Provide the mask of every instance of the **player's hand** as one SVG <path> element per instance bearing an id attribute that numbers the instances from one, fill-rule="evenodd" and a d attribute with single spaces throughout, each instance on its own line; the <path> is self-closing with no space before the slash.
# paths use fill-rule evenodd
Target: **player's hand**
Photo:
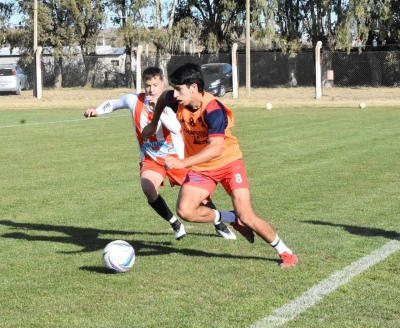
<path id="1" fill-rule="evenodd" d="M 182 160 L 179 159 L 173 156 L 167 155 L 165 159 L 164 165 L 167 170 L 172 169 L 181 169 L 185 167 Z"/>
<path id="2" fill-rule="evenodd" d="M 88 109 L 84 112 L 84 116 L 87 117 L 97 117 L 98 115 L 98 113 L 96 109 L 90 108 Z"/>
<path id="3" fill-rule="evenodd" d="M 141 134 L 144 141 L 145 140 L 146 140 L 156 132 L 157 128 L 157 124 L 151 123 L 148 124 L 148 125 L 144 127 Z"/>
<path id="4" fill-rule="evenodd" d="M 147 94 L 146 93 L 145 99 L 149 102 L 150 106 L 151 107 L 147 109 L 151 112 L 153 112 L 153 108 L 154 108 L 157 102 L 158 96 L 159 95 Z"/>

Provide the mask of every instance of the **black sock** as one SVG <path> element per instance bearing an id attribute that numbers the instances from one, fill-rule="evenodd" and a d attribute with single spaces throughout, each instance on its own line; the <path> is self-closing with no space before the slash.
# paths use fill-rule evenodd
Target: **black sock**
<path id="1" fill-rule="evenodd" d="M 164 220 L 169 221 L 174 216 L 173 214 L 166 203 L 165 202 L 161 195 L 158 195 L 157 199 L 153 203 L 149 203 L 149 204 Z M 178 222 L 179 222 L 179 220 L 175 221 Z"/>
<path id="2" fill-rule="evenodd" d="M 205 204 L 201 203 L 202 206 L 205 206 L 211 209 L 217 209 L 215 205 L 212 201 L 211 199 Z"/>

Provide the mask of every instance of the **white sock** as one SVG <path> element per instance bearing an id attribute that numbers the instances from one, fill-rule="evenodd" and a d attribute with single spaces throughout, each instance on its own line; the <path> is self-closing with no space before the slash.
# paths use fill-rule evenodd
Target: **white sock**
<path id="1" fill-rule="evenodd" d="M 171 224 L 172 224 L 177 221 L 177 219 L 174 215 L 168 222 Z"/>
<path id="2" fill-rule="evenodd" d="M 275 240 L 271 243 L 270 244 L 276 251 L 278 254 L 282 254 L 284 252 L 288 252 L 289 254 L 293 254 L 291 250 L 283 243 L 277 234 L 276 235 Z"/>
<path id="3" fill-rule="evenodd" d="M 221 221 L 221 216 L 219 211 L 217 210 L 213 210 L 215 213 L 214 225 L 218 225 Z"/>

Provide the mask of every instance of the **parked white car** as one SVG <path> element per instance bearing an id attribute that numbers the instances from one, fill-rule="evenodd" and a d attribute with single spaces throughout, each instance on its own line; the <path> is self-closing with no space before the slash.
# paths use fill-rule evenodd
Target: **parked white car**
<path id="1" fill-rule="evenodd" d="M 26 75 L 18 65 L 14 64 L 0 64 L 0 92 L 11 92 L 17 95 L 21 95 L 21 90 L 29 89 L 29 83 Z"/>

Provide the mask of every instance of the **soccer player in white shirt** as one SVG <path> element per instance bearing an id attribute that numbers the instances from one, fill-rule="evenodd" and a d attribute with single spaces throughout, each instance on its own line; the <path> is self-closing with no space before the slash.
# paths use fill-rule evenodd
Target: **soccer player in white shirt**
<path id="1" fill-rule="evenodd" d="M 163 73 L 161 69 L 156 67 L 149 67 L 143 71 L 142 77 L 144 85 L 145 93 L 130 93 L 125 95 L 119 99 L 109 100 L 103 103 L 96 108 L 89 108 L 84 113 L 84 117 L 95 117 L 100 115 L 107 114 L 119 109 L 129 109 L 131 113 L 136 136 L 140 152 L 140 172 L 141 186 L 149 204 L 164 220 L 168 221 L 174 231 L 175 237 L 178 240 L 186 236 L 184 225 L 173 214 L 159 192 L 159 188 L 163 185 L 165 178 L 168 177 L 171 186 L 182 184 L 188 169 L 171 169 L 167 170 L 164 165 L 165 155 L 171 155 L 180 158 L 184 158 L 184 148 L 183 139 L 181 133 L 181 126 L 171 108 L 166 107 L 162 114 L 155 133 L 146 140 L 142 139 L 142 129 L 153 119 L 153 110 L 158 99 L 164 88 L 164 84 Z M 235 234 L 222 222 L 214 227 L 219 235 L 226 239 L 236 239 Z M 204 200 L 203 205 L 216 209 L 211 200 Z"/>

